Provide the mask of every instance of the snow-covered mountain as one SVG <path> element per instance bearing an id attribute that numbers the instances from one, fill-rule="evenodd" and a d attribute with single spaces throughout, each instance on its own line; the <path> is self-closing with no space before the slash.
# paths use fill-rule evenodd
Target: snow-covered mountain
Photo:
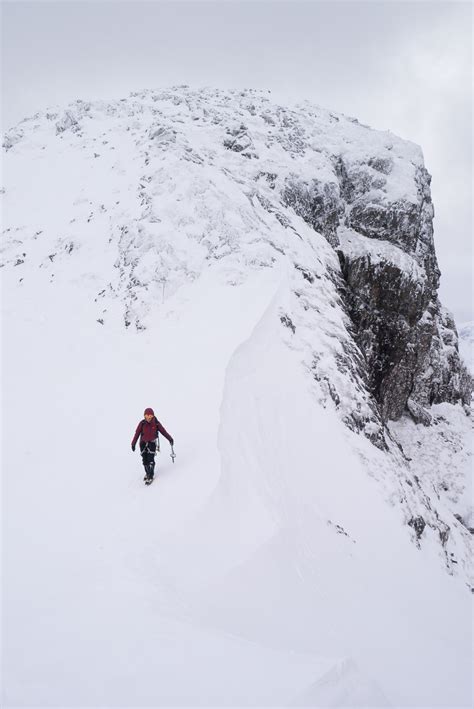
<path id="1" fill-rule="evenodd" d="M 460 358 L 455 323 L 437 299 L 439 275 L 433 241 L 430 181 L 419 147 L 308 103 L 292 110 L 273 104 L 265 92 L 176 89 L 141 92 L 116 102 L 77 103 L 23 121 L 5 135 L 2 185 L 6 476 L 6 701 L 11 704 L 167 705 L 466 706 L 470 703 L 470 633 L 472 516 L 470 377 Z M 151 405 L 176 440 L 177 465 L 161 453 L 158 481 L 149 489 L 142 488 L 139 461 L 128 452 L 131 436 L 145 406 Z"/>
<path id="2" fill-rule="evenodd" d="M 471 373 L 474 374 L 474 322 L 462 323 L 459 329 L 459 347 L 460 353 Z"/>

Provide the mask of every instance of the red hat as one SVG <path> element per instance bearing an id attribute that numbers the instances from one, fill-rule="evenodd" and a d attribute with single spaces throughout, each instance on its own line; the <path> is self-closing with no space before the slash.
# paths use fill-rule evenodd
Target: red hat
<path id="1" fill-rule="evenodd" d="M 144 415 L 151 414 L 149 415 L 154 415 L 154 412 L 152 408 L 149 407 L 145 409 L 144 414 Z"/>

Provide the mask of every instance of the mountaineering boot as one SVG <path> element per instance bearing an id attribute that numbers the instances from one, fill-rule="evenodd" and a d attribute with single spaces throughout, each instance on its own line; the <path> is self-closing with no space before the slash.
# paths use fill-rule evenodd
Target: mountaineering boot
<path id="1" fill-rule="evenodd" d="M 145 467 L 146 474 L 144 480 L 147 485 L 151 484 L 154 478 L 154 465 L 155 464 L 151 463 Z"/>

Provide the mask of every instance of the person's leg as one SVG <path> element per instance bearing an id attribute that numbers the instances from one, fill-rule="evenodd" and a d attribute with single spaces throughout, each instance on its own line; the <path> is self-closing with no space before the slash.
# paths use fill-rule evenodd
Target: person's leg
<path id="1" fill-rule="evenodd" d="M 148 474 L 152 479 L 154 476 L 155 460 L 156 448 L 156 444 L 151 441 L 148 445 Z"/>
<path id="2" fill-rule="evenodd" d="M 141 453 L 142 457 L 142 461 L 144 468 L 146 477 L 147 475 L 148 477 L 148 457 L 149 455 L 148 450 L 148 446 L 145 444 L 140 444 Z"/>

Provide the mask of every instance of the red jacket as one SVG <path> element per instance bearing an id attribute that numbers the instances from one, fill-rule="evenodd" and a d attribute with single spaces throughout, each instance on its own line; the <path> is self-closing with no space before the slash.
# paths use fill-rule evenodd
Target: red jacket
<path id="1" fill-rule="evenodd" d="M 132 446 L 135 446 L 140 435 L 140 444 L 154 441 L 158 436 L 159 431 L 163 436 L 167 438 L 171 445 L 173 445 L 173 439 L 158 420 L 155 416 L 149 423 L 144 419 L 139 423 L 132 441 Z"/>

